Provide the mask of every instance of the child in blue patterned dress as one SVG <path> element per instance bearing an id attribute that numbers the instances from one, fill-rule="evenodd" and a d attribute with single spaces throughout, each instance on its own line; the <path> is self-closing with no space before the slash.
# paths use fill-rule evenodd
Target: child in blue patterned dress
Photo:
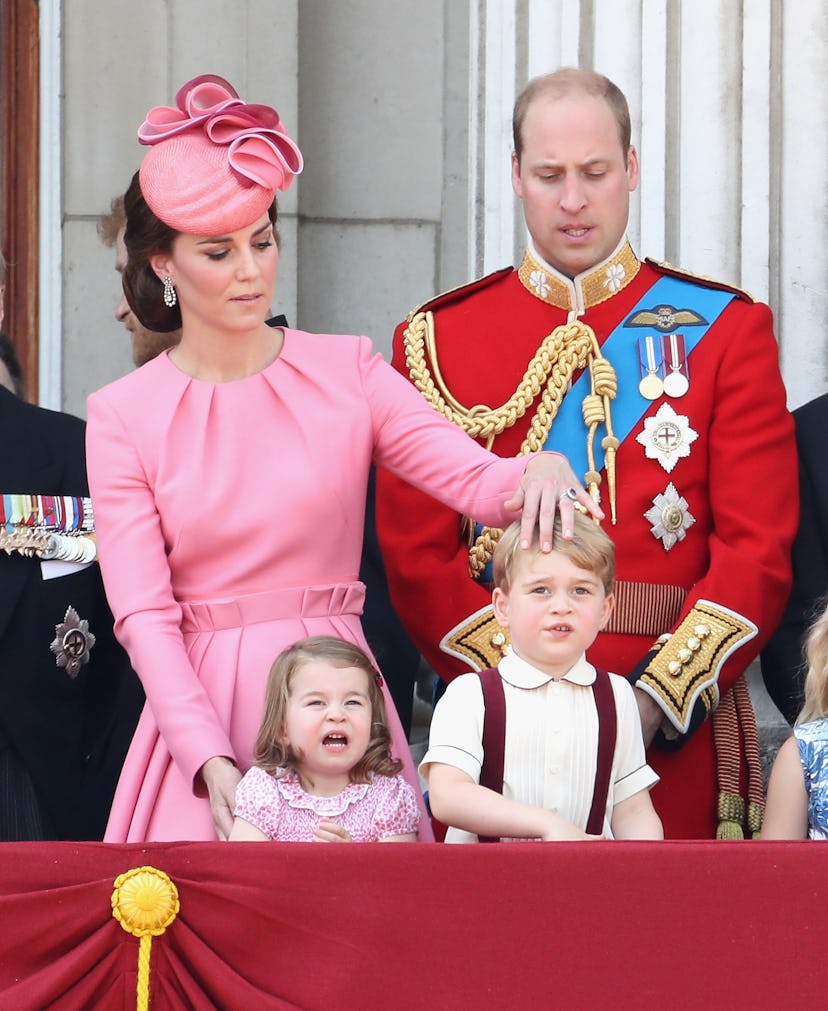
<path id="1" fill-rule="evenodd" d="M 230 841 L 367 842 L 415 842 L 420 813 L 413 789 L 400 774 L 402 762 L 391 755 L 391 741 L 381 689 L 382 679 L 367 655 L 358 646 L 332 636 L 318 636 L 299 641 L 278 656 L 268 678 L 264 713 L 254 751 L 255 766 L 248 770 L 236 788 L 233 826 L 229 836 Z"/>
<path id="2" fill-rule="evenodd" d="M 794 727 L 793 736 L 784 742 L 775 760 L 769 783 L 766 809 L 761 834 L 761 839 L 828 839 L 828 605 L 811 627 L 807 638 L 805 651 L 808 667 L 804 688 L 805 696 L 804 705 Z"/>

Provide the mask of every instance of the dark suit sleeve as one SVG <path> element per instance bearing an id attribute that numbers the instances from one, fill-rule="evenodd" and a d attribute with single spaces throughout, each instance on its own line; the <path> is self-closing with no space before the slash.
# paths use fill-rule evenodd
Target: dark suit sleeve
<path id="1" fill-rule="evenodd" d="M 828 476 L 824 464 L 824 439 L 828 426 L 828 394 L 806 405 L 794 413 L 799 457 L 800 510 L 799 526 L 792 550 L 793 584 L 789 600 L 779 626 L 761 655 L 762 674 L 768 693 L 790 724 L 794 722 L 802 705 L 804 679 L 806 671 L 803 648 L 809 626 L 822 610 L 828 588 Z"/>

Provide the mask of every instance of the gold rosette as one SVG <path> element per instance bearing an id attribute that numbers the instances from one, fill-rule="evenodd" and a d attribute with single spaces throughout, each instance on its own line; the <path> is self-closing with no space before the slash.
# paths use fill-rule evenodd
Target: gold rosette
<path id="1" fill-rule="evenodd" d="M 116 878 L 111 899 L 113 915 L 124 930 L 140 939 L 137 991 L 137 1011 L 146 1011 L 149 1005 L 150 958 L 152 937 L 161 935 L 173 922 L 178 914 L 180 906 L 177 888 L 167 874 L 151 866 L 144 866 L 127 871 Z"/>

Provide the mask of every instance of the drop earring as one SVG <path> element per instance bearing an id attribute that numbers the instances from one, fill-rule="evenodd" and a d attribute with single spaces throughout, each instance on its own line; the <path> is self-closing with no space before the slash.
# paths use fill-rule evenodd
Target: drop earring
<path id="1" fill-rule="evenodd" d="M 172 309 L 177 303 L 177 296 L 172 279 L 169 275 L 168 275 L 163 278 L 163 300 L 166 307 Z"/>

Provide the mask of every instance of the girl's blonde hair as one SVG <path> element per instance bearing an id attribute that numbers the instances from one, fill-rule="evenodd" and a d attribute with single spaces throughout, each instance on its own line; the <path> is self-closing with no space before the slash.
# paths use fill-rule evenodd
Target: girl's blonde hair
<path id="1" fill-rule="evenodd" d="M 811 626 L 805 644 L 805 652 L 808 668 L 804 684 L 804 704 L 796 723 L 803 723 L 828 716 L 828 606 L 826 606 Z"/>
<path id="2" fill-rule="evenodd" d="M 254 763 L 271 774 L 280 769 L 299 769 L 300 759 L 287 743 L 280 743 L 285 727 L 287 706 L 293 677 L 300 668 L 310 662 L 323 662 L 340 669 L 357 668 L 365 672 L 368 681 L 372 718 L 371 735 L 366 753 L 349 772 L 350 782 L 368 782 L 371 775 L 394 776 L 402 769 L 402 762 L 390 755 L 391 739 L 384 699 L 381 689 L 382 678 L 365 652 L 354 644 L 332 636 L 317 636 L 300 640 L 280 654 L 272 665 L 267 682 L 264 711 L 254 749 Z"/>

